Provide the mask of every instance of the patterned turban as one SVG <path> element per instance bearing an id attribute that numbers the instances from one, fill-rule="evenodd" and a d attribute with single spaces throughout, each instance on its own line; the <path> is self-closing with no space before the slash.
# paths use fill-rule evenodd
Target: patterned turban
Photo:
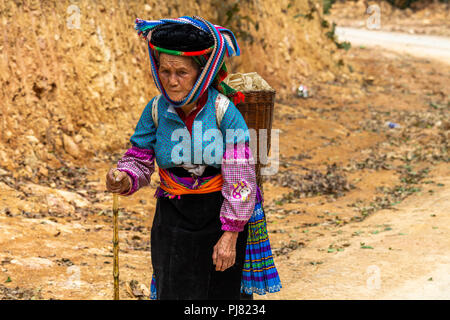
<path id="1" fill-rule="evenodd" d="M 135 28 L 142 37 L 147 40 L 151 65 L 152 75 L 156 86 L 161 93 L 175 107 L 180 107 L 195 102 L 211 86 L 215 87 L 221 93 L 233 99 L 235 104 L 244 100 L 243 94 L 226 85 L 223 81 L 228 74 L 224 60 L 225 54 L 229 57 L 240 55 L 240 49 L 233 33 L 229 30 L 218 25 L 214 25 L 199 16 L 184 16 L 177 19 L 165 19 L 150 21 L 136 19 Z M 191 56 L 203 69 L 189 94 L 182 101 L 174 101 L 169 98 L 163 87 L 159 78 L 157 58 L 160 53 L 183 56 Z"/>

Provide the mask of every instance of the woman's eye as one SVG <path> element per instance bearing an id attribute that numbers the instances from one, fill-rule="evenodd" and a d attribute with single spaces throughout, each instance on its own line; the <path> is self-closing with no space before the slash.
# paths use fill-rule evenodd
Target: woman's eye
<path id="1" fill-rule="evenodd" d="M 180 71 L 179 70 L 178 75 L 183 76 L 187 75 L 187 72 L 185 71 Z"/>

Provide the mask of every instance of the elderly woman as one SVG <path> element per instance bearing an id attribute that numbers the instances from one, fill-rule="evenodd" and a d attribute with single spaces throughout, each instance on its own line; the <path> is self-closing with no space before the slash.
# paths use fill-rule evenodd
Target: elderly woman
<path id="1" fill-rule="evenodd" d="M 227 74 L 223 56 L 239 55 L 239 48 L 232 32 L 222 27 L 214 25 L 199 17 L 182 17 L 177 19 L 165 19 L 157 21 L 136 20 L 136 29 L 148 42 L 150 59 L 154 81 L 161 94 L 150 101 L 145 108 L 130 140 L 132 146 L 107 174 L 106 185 L 109 191 L 125 196 L 131 195 L 141 188 L 148 185 L 153 172 L 155 158 L 159 168 L 160 185 L 154 194 L 157 200 L 151 235 L 151 253 L 153 269 L 152 293 L 154 299 L 239 299 L 241 291 L 251 294 L 254 285 L 242 286 L 247 275 L 247 282 L 263 281 L 266 287 L 262 291 L 278 291 L 281 286 L 271 258 L 270 248 L 254 250 L 248 247 L 249 220 L 261 206 L 261 197 L 256 181 L 255 168 L 249 146 L 248 128 L 241 114 L 227 96 L 239 99 L 243 97 L 222 82 Z M 258 265 L 275 285 L 267 287 L 267 279 L 251 272 Z M 121 171 L 115 179 L 114 170 Z"/>

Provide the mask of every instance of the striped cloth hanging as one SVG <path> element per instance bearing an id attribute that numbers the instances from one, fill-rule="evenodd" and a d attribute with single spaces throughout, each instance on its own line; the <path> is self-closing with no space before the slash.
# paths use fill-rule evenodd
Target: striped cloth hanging
<path id="1" fill-rule="evenodd" d="M 241 283 L 241 292 L 248 294 L 254 294 L 263 295 L 267 293 L 272 293 L 280 291 L 281 287 L 281 282 L 276 268 L 274 262 L 267 230 L 265 214 L 262 206 L 262 202 L 257 202 L 253 213 L 248 223 L 249 227 L 249 234 L 246 248 L 246 252 Z"/>

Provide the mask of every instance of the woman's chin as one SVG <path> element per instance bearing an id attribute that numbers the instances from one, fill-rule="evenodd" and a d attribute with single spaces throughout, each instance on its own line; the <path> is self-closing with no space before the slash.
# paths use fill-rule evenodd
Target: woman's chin
<path id="1" fill-rule="evenodd" d="M 167 93 L 169 97 L 172 101 L 182 101 L 185 97 L 186 96 L 181 94 L 169 93 L 169 92 Z"/>

